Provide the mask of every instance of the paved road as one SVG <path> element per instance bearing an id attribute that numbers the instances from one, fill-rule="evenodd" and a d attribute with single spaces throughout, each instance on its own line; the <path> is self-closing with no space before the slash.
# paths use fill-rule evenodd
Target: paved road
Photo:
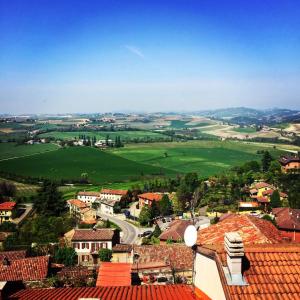
<path id="1" fill-rule="evenodd" d="M 101 218 L 105 220 L 108 219 L 119 226 L 122 230 L 123 234 L 121 241 L 123 243 L 129 244 L 133 244 L 137 241 L 139 232 L 139 228 L 133 225 L 114 216 L 103 214 L 99 214 Z"/>

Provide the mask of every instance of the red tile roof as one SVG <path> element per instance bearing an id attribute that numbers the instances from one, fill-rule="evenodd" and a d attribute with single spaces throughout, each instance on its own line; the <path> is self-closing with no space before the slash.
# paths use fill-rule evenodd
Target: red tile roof
<path id="1" fill-rule="evenodd" d="M 124 190 L 108 189 L 102 189 L 101 192 L 101 194 L 110 194 L 119 195 L 123 196 L 127 194 L 128 190 Z"/>
<path id="2" fill-rule="evenodd" d="M 21 250 L 17 251 L 6 251 L 0 252 L 0 263 L 2 262 L 5 257 L 10 260 L 12 260 L 24 258 L 26 257 L 26 251 L 24 250 Z"/>
<path id="3" fill-rule="evenodd" d="M 69 205 L 73 205 L 81 209 L 83 209 L 87 207 L 86 203 L 85 203 L 82 201 L 78 199 L 71 199 L 67 201 Z"/>
<path id="4" fill-rule="evenodd" d="M 131 284 L 131 268 L 132 264 L 128 263 L 120 263 L 106 262 L 102 262 L 100 265 L 96 285 L 97 287 L 110 286 L 130 286 Z"/>
<path id="5" fill-rule="evenodd" d="M 253 186 L 257 189 L 266 188 L 267 187 L 272 188 L 272 185 L 269 184 L 265 182 L 261 182 L 257 183 Z"/>
<path id="6" fill-rule="evenodd" d="M 193 254 L 191 248 L 184 245 L 174 244 L 176 245 L 154 245 L 134 246 L 133 252 L 139 254 L 138 265 L 139 270 L 142 269 L 155 269 L 164 267 L 171 268 L 171 267 L 177 270 L 191 270 L 193 261 Z M 137 268 L 137 264 L 133 264 L 133 269 Z"/>
<path id="7" fill-rule="evenodd" d="M 82 191 L 77 193 L 79 194 L 77 195 L 82 196 L 91 196 L 100 197 L 100 193 L 99 192 L 95 192 L 89 191 L 91 192 L 87 191 Z"/>
<path id="8" fill-rule="evenodd" d="M 224 236 L 226 232 L 230 232 L 237 231 L 241 236 L 243 240 L 244 244 L 276 243 L 283 242 L 282 236 L 280 232 L 271 222 L 255 217 L 247 215 L 241 215 L 233 214 L 222 221 L 207 228 L 198 231 L 197 245 L 203 245 L 224 244 Z"/>
<path id="9" fill-rule="evenodd" d="M 41 256 L 35 257 L 25 258 L 13 260 L 9 260 L 8 265 L 3 264 L 3 261 L 0 262 L 0 281 L 34 281 L 41 280 L 46 278 L 48 273 L 49 256 Z"/>
<path id="10" fill-rule="evenodd" d="M 273 194 L 274 190 L 270 189 L 269 190 L 262 192 L 263 197 L 264 196 L 269 195 L 271 196 Z M 288 195 L 286 193 L 280 192 L 279 191 L 280 197 L 287 197 Z"/>
<path id="11" fill-rule="evenodd" d="M 153 201 L 159 201 L 161 200 L 163 195 L 162 194 L 152 193 L 142 193 L 144 194 L 139 194 L 138 197 L 146 200 Z"/>
<path id="12" fill-rule="evenodd" d="M 277 224 L 280 229 L 291 230 L 295 230 L 300 231 L 300 209 L 282 208 L 274 208 L 271 212 L 275 215 L 275 219 Z"/>
<path id="13" fill-rule="evenodd" d="M 70 279 L 81 278 L 87 279 L 89 277 L 93 275 L 93 274 L 92 270 L 89 270 L 88 267 L 80 266 L 77 266 L 73 267 L 65 267 L 60 271 L 57 274 L 58 278 L 61 280 L 65 280 L 66 278 Z"/>
<path id="14" fill-rule="evenodd" d="M 184 233 L 187 227 L 193 223 L 191 221 L 183 220 L 173 220 L 175 221 L 171 222 L 170 227 L 162 233 L 161 234 L 159 237 L 160 240 L 165 241 L 169 239 L 175 241 L 183 241 L 184 237 Z"/>
<path id="15" fill-rule="evenodd" d="M 263 245 L 258 245 L 245 248 L 245 258 L 249 262 L 243 274 L 247 284 L 246 286 L 227 286 L 230 294 L 230 299 L 236 300 L 249 299 L 300 299 L 300 245 L 282 244 L 272 245 L 267 244 Z"/>
<path id="16" fill-rule="evenodd" d="M 10 201 L 6 202 L 0 203 L 0 210 L 13 210 L 15 208 L 16 204 L 16 203 L 17 202 Z"/>
<path id="17" fill-rule="evenodd" d="M 132 251 L 133 247 L 132 245 L 128 244 L 115 244 L 117 245 L 113 246 L 112 250 L 114 250 L 112 251 L 116 253 L 125 252 L 130 253 Z"/>
<path id="18" fill-rule="evenodd" d="M 191 287 L 186 285 L 146 285 L 142 286 L 133 286 L 111 287 L 92 287 L 70 288 L 42 289 L 28 289 L 20 291 L 9 298 L 12 300 L 25 300 L 32 299 L 55 300 L 77 300 L 80 298 L 98 298 L 102 300 L 175 300 L 202 300 L 202 298 L 196 296 L 193 292 Z"/>
<path id="19" fill-rule="evenodd" d="M 115 233 L 115 230 L 113 229 L 95 229 L 97 230 L 89 229 L 75 229 L 74 236 L 73 234 L 72 241 L 95 241 L 108 240 L 112 240 L 113 237 Z"/>

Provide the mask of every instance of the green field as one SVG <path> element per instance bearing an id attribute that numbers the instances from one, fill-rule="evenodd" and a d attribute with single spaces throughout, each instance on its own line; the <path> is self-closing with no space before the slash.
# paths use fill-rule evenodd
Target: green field
<path id="1" fill-rule="evenodd" d="M 240 128 L 234 128 L 233 131 L 241 133 L 255 133 L 256 131 L 256 129 L 252 127 L 242 127 L 244 128 L 238 127 Z"/>
<path id="2" fill-rule="evenodd" d="M 45 144 L 25 145 L 18 145 L 15 143 L 0 143 L 0 161 L 4 159 L 10 158 L 17 157 L 32 155 L 58 149 L 58 146 L 54 144 L 48 143 L 50 144 Z"/>
<path id="3" fill-rule="evenodd" d="M 4 161 L 0 161 L 0 170 L 2 171 L 24 176 L 41 177 L 57 180 L 64 179 L 80 179 L 82 173 L 88 173 L 89 180 L 94 183 L 113 182 L 132 180 L 137 180 L 143 176 L 164 175 L 175 175 L 175 172 L 162 168 L 131 161 L 116 155 L 93 148 L 87 147 L 73 147 L 69 148 L 64 148 L 46 153 Z"/>
<path id="4" fill-rule="evenodd" d="M 58 180 L 62 179 L 75 180 L 80 179 L 82 173 L 88 173 L 88 178 L 93 184 L 102 185 L 129 187 L 134 184 L 154 176 L 166 175 L 173 176 L 180 173 L 197 172 L 202 178 L 225 171 L 231 167 L 252 160 L 260 160 L 262 156 L 257 154 L 257 150 L 269 150 L 274 157 L 278 156 L 282 152 L 277 149 L 289 149 L 296 146 L 276 144 L 276 148 L 271 144 L 253 143 L 237 141 L 202 141 L 190 141 L 186 142 L 131 144 L 127 145 L 123 148 L 116 148 L 105 151 L 89 147 L 81 147 L 59 148 L 53 151 L 43 147 L 58 147 L 51 144 L 44 144 L 29 146 L 16 146 L 12 143 L 8 144 L 0 144 L 0 153 L 2 158 L 30 155 L 13 159 L 0 161 L 0 171 L 23 176 L 30 176 L 36 178 L 43 177 Z"/>
<path id="5" fill-rule="evenodd" d="M 51 137 L 56 139 L 71 140 L 77 138 L 77 140 L 81 134 L 87 136 L 92 137 L 96 136 L 96 139 L 105 139 L 108 135 L 110 139 L 114 140 L 116 136 L 120 136 L 123 142 L 131 141 L 135 139 L 143 139 L 146 141 L 147 139 L 158 140 L 170 139 L 167 136 L 159 133 L 148 131 L 93 131 L 86 131 L 80 132 L 82 131 L 66 132 L 54 131 L 38 135 L 40 138 L 47 137 Z"/>
<path id="6" fill-rule="evenodd" d="M 256 154 L 257 150 L 263 150 L 267 149 L 274 155 L 278 155 L 280 151 L 272 149 L 268 145 L 264 146 L 264 144 L 258 145 L 254 145 L 247 143 L 227 141 L 226 142 L 216 141 L 191 141 L 193 142 L 165 143 L 158 143 L 149 145 L 145 144 L 137 146 L 133 145 L 120 149 L 113 150 L 114 154 L 118 155 L 124 158 L 138 162 L 158 167 L 162 167 L 173 170 L 178 173 L 197 172 L 200 176 L 204 177 L 219 173 L 233 166 L 242 164 L 248 161 L 261 159 L 261 156 Z"/>

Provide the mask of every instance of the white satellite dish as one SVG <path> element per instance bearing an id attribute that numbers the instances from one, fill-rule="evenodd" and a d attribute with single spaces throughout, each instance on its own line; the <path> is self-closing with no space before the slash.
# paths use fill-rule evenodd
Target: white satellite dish
<path id="1" fill-rule="evenodd" d="M 195 245 L 197 240 L 197 231 L 194 225 L 189 225 L 186 229 L 184 233 L 184 241 L 186 245 L 186 246 L 191 247 Z"/>

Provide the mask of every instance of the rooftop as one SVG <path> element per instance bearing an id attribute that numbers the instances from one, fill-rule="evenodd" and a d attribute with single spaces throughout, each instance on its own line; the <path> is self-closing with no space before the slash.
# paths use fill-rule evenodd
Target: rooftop
<path id="1" fill-rule="evenodd" d="M 130 253 L 132 250 L 133 246 L 129 244 L 115 244 L 117 245 L 113 246 L 112 250 L 114 250 L 112 251 L 116 253 L 121 252 L 125 252 Z"/>
<path id="2" fill-rule="evenodd" d="M 100 265 L 96 285 L 97 287 L 104 286 L 130 286 L 131 284 L 131 268 L 132 264 L 130 263 L 120 263 L 106 262 L 102 262 Z"/>
<path id="3" fill-rule="evenodd" d="M 15 208 L 16 204 L 16 203 L 17 202 L 10 201 L 6 202 L 0 203 L 0 210 L 13 210 Z"/>
<path id="4" fill-rule="evenodd" d="M 232 232 L 237 231 L 241 236 L 243 240 L 244 244 L 278 243 L 282 242 L 283 238 L 279 230 L 270 222 L 253 216 L 245 215 L 231 214 L 221 221 L 207 228 L 198 231 L 198 235 L 197 242 L 198 245 L 223 244 L 224 242 L 224 236 L 226 232 Z"/>
<path id="5" fill-rule="evenodd" d="M 254 183 L 254 188 L 256 189 L 267 188 L 265 187 L 273 188 L 272 185 L 268 184 L 270 183 L 263 182 L 259 182 L 255 184 Z"/>
<path id="6" fill-rule="evenodd" d="M 293 209 L 285 207 L 281 208 L 276 208 L 272 209 L 272 213 L 275 215 L 275 219 L 277 224 L 280 229 L 291 230 L 300 230 L 300 209 Z"/>
<path id="7" fill-rule="evenodd" d="M 165 241 L 169 239 L 175 241 L 183 241 L 184 237 L 184 234 L 185 230 L 188 226 L 192 224 L 192 222 L 191 221 L 183 220 L 176 220 L 172 221 L 169 228 L 163 232 L 161 234 L 159 237 L 160 240 L 164 240 Z"/>
<path id="8" fill-rule="evenodd" d="M 300 160 L 299 156 L 282 156 L 279 160 L 279 161 L 282 165 L 286 165 L 292 162 L 300 162 Z"/>
<path id="9" fill-rule="evenodd" d="M 127 194 L 128 190 L 124 190 L 110 189 L 102 189 L 100 193 L 103 194 L 109 194 L 120 195 L 122 196 Z"/>
<path id="10" fill-rule="evenodd" d="M 73 205 L 81 209 L 83 209 L 87 207 L 86 203 L 85 203 L 82 201 L 78 199 L 71 199 L 67 201 L 69 205 Z"/>
<path id="11" fill-rule="evenodd" d="M 98 192 L 86 191 L 82 191 L 77 193 L 79 194 L 77 195 L 82 196 L 89 196 L 100 197 L 100 193 Z"/>
<path id="12" fill-rule="evenodd" d="M 134 246 L 133 252 L 139 254 L 138 265 L 139 270 L 144 269 L 154 269 L 164 267 L 172 267 L 178 270 L 188 270 L 192 269 L 193 257 L 192 249 L 184 245 L 174 244 L 176 245 L 154 245 Z M 134 270 L 137 266 L 135 263 L 133 267 Z"/>
<path id="13" fill-rule="evenodd" d="M 26 251 L 24 250 L 21 250 L 17 251 L 6 251 L 0 252 L 0 262 L 2 262 L 5 257 L 10 260 L 12 260 L 24 258 L 26 257 Z"/>
<path id="14" fill-rule="evenodd" d="M 49 260 L 49 256 L 41 256 L 37 257 L 33 257 L 17 259 L 12 260 L 8 260 L 8 264 L 4 264 L 3 259 L 0 263 L 0 281 L 34 281 L 41 280 L 47 277 L 48 271 Z"/>
<path id="15" fill-rule="evenodd" d="M 139 194 L 138 197 L 144 199 L 151 201 L 159 201 L 161 200 L 163 195 L 162 194 L 154 193 L 142 193 L 144 194 Z"/>
<path id="16" fill-rule="evenodd" d="M 73 234 L 72 241 L 95 241 L 108 240 L 112 240 L 115 230 L 113 229 L 75 229 L 74 236 Z"/>
<path id="17" fill-rule="evenodd" d="M 151 299 L 160 300 L 201 300 L 201 298 L 197 297 L 189 286 L 185 285 L 153 285 L 149 286 L 143 285 L 145 286 L 133 286 L 111 287 L 92 287 L 70 288 L 40 289 L 28 289 L 20 291 L 9 298 L 12 300 L 44 299 L 69 300 L 77 300 L 80 298 L 94 298 L 104 300 L 153 300 Z"/>

